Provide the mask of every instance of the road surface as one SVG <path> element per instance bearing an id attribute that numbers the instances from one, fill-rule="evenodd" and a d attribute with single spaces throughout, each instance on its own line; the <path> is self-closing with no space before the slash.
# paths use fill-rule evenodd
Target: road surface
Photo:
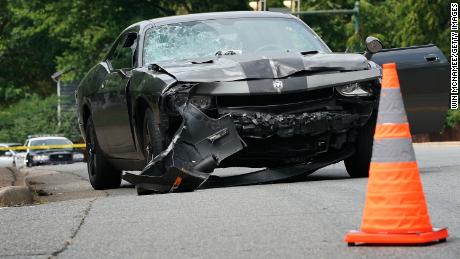
<path id="1" fill-rule="evenodd" d="M 93 191 L 87 180 L 85 164 L 81 163 L 71 165 L 38 167 L 31 171 L 33 186 L 42 194 L 42 204 L 32 206 L 0 208 L 0 257 L 10 258 L 46 258 L 55 256 L 62 258 L 301 258 L 460 258 L 460 145 L 416 145 L 416 153 L 419 163 L 424 187 L 433 226 L 449 226 L 450 236 L 447 242 L 435 245 L 408 247 L 395 246 L 381 247 L 370 246 L 358 247 L 349 247 L 342 241 L 347 230 L 359 228 L 365 197 L 367 179 L 350 179 L 341 163 L 319 170 L 304 181 L 298 182 L 200 190 L 190 193 L 178 193 L 158 195 L 138 196 L 133 188 L 125 183 L 121 189 L 102 191 Z M 245 169 L 227 169 L 234 173 Z"/>

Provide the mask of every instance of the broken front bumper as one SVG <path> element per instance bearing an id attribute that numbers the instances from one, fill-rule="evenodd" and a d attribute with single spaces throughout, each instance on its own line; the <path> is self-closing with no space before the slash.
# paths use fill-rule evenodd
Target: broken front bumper
<path id="1" fill-rule="evenodd" d="M 295 179 L 327 165 L 338 162 L 350 156 L 354 151 L 353 146 L 349 145 L 340 151 L 332 152 L 326 156 L 319 156 L 314 162 L 260 170 L 255 172 L 241 175 L 223 177 L 210 175 L 222 160 L 243 149 L 245 144 L 237 133 L 232 117 L 226 116 L 216 119 L 210 118 L 192 104 L 182 109 L 181 113 L 184 119 L 183 123 L 168 148 L 149 163 L 139 176 L 129 173 L 123 174 L 123 179 L 135 185 L 139 194 L 154 192 L 160 193 L 192 191 L 198 188 L 210 188 L 275 182 L 282 180 Z M 166 164 L 164 169 L 161 160 Z M 166 173 L 161 172 L 165 169 Z"/>
<path id="2" fill-rule="evenodd" d="M 136 185 L 139 194 L 148 191 L 159 193 L 178 191 L 192 191 L 202 186 L 218 186 L 220 181 L 223 185 L 243 185 L 257 182 L 276 181 L 300 175 L 341 160 L 353 154 L 352 143 L 357 135 L 357 130 L 366 123 L 375 106 L 375 98 L 339 98 L 331 88 L 308 92 L 308 96 L 286 95 L 249 97 L 246 105 L 244 98 L 238 97 L 229 97 L 217 98 L 216 109 L 210 112 L 200 110 L 189 101 L 191 96 L 196 93 L 193 84 L 170 89 L 163 93 L 162 97 L 169 97 L 182 118 L 180 125 L 167 149 L 154 158 L 144 169 L 140 175 L 126 173 L 122 178 Z M 267 167 L 271 168 L 256 173 L 230 178 L 211 177 L 211 173 L 218 166 L 234 166 Z M 184 92 L 187 98 L 179 98 Z M 299 98 L 303 101 L 298 103 L 295 98 Z M 290 103 L 281 98 L 289 98 Z M 279 103 L 261 103 L 274 101 Z"/>
<path id="3" fill-rule="evenodd" d="M 230 116 L 226 116 L 216 119 L 211 118 L 202 112 L 192 104 L 187 104 L 178 109 L 183 118 L 182 125 L 180 126 L 168 148 L 153 159 L 144 169 L 140 175 L 125 173 L 122 178 L 138 187 L 138 192 L 145 190 L 161 193 L 176 191 L 192 191 L 197 188 L 206 181 L 215 168 L 219 165 L 220 161 L 237 152 L 243 148 L 243 144 L 237 132 Z"/>

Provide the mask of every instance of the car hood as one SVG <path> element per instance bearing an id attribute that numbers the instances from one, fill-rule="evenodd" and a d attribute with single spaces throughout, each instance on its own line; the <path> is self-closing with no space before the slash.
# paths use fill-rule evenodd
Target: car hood
<path id="1" fill-rule="evenodd" d="M 363 55 L 357 54 L 324 54 L 323 53 L 305 55 L 297 54 L 269 55 L 265 56 L 256 55 L 234 56 L 223 56 L 210 59 L 193 60 L 159 63 L 152 65 L 153 69 L 170 75 L 180 82 L 224 82 L 241 80 L 260 79 L 271 79 L 288 77 L 296 73 L 305 72 L 338 71 L 352 71 L 369 69 L 369 65 L 367 60 Z"/>

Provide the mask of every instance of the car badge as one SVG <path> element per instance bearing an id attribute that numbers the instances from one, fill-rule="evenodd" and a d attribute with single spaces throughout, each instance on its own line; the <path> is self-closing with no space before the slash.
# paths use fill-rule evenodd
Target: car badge
<path id="1" fill-rule="evenodd" d="M 280 93 L 284 86 L 283 87 L 283 82 L 279 80 L 274 80 L 273 82 L 273 86 L 275 90 L 279 93 Z"/>

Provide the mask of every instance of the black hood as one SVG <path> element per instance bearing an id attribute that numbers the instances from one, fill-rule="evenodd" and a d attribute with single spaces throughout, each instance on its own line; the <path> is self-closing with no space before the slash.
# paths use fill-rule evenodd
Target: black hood
<path id="1" fill-rule="evenodd" d="M 223 56 L 212 59 L 195 60 L 191 61 L 169 62 L 154 64 L 153 68 L 169 74 L 181 82 L 224 82 L 251 79 L 268 79 L 283 78 L 302 71 L 310 72 L 331 71 L 352 71 L 369 69 L 368 61 L 363 55 L 357 54 L 310 54 L 306 55 L 296 54 L 285 54 L 281 55 L 259 56 L 261 55 L 228 56 Z"/>

